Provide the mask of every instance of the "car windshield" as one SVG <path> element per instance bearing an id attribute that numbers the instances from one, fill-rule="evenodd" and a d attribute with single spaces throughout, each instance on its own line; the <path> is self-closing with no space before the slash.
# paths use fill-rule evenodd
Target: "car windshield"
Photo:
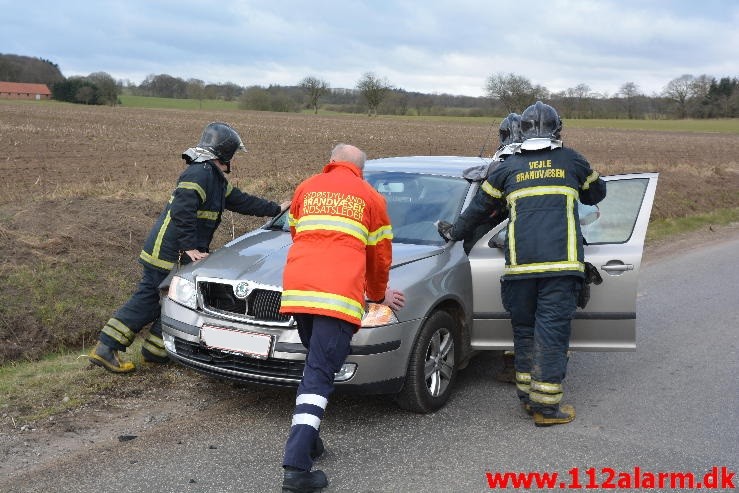
<path id="1" fill-rule="evenodd" d="M 393 242 L 430 245 L 439 245 L 444 243 L 434 223 L 439 220 L 454 222 L 461 209 L 469 188 L 469 182 L 460 177 L 456 177 L 414 173 L 379 171 L 364 171 L 364 178 L 385 197 L 393 231 Z M 284 213 L 267 226 L 271 229 L 281 229 L 289 232 L 287 224 L 287 214 Z"/>

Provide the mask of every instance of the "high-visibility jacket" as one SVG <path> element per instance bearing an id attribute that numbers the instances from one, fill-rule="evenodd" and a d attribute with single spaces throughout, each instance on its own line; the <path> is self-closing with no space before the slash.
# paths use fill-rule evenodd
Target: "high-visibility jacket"
<path id="1" fill-rule="evenodd" d="M 224 209 L 244 214 L 258 216 L 274 216 L 280 213 L 280 207 L 277 203 L 247 194 L 232 186 L 214 162 L 207 161 L 189 164 L 178 179 L 177 185 L 168 202 L 149 234 L 139 257 L 141 263 L 163 271 L 170 271 L 178 260 L 180 251 L 194 250 L 207 251 L 216 229 L 221 221 L 221 215 Z M 190 262 L 188 257 L 183 259 L 184 263 Z"/>
<path id="2" fill-rule="evenodd" d="M 471 224 L 479 223 L 504 200 L 508 209 L 510 220 L 507 229 L 504 278 L 509 280 L 526 278 L 565 275 L 584 277 L 584 254 L 578 213 L 577 200 L 587 205 L 595 205 L 606 196 L 606 184 L 583 156 L 569 148 L 561 148 L 519 152 L 507 157 L 497 168 L 492 171 L 453 230 L 452 237 L 457 240 Z"/>
<path id="3" fill-rule="evenodd" d="M 361 170 L 354 164 L 347 162 L 332 162 L 325 166 L 322 173 L 312 176 L 298 186 L 291 203 L 289 221 L 293 242 L 290 248 L 284 273 L 281 313 L 317 314 L 337 318 L 359 326 L 364 313 L 365 300 L 382 301 L 387 287 L 392 256 L 392 230 L 384 198 L 363 178 Z"/>

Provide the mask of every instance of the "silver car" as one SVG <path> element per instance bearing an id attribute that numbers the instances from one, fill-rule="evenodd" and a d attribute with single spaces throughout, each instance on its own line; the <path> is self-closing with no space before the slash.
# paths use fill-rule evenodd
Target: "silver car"
<path id="1" fill-rule="evenodd" d="M 369 304 L 360 330 L 353 336 L 350 355 L 335 377 L 336 390 L 392 394 L 402 408 L 426 414 L 442 407 L 452 391 L 456 375 L 477 351 L 513 349 L 510 317 L 501 304 L 499 280 L 503 272 L 505 221 L 482 235 L 466 253 L 462 242 L 444 242 L 433 223 L 440 219 L 453 222 L 475 194 L 480 183 L 464 176 L 465 170 L 484 170 L 490 160 L 471 157 L 417 156 L 367 160 L 364 177 L 385 197 L 393 227 L 393 262 L 389 285 L 405 292 L 407 305 L 396 313 L 381 305 Z M 171 359 L 205 374 L 266 385 L 297 386 L 302 376 L 305 354 L 292 318 L 279 314 L 282 274 L 291 239 L 285 213 L 220 248 L 204 260 L 182 268 L 173 275 L 162 308 L 163 338 Z M 573 350 L 610 351 L 635 350 L 636 291 L 644 241 L 657 182 L 657 173 L 607 176 L 608 197 L 595 209 L 581 212 L 586 260 L 598 268 L 604 282 L 592 286 L 589 304 L 575 315 L 571 343 Z"/>

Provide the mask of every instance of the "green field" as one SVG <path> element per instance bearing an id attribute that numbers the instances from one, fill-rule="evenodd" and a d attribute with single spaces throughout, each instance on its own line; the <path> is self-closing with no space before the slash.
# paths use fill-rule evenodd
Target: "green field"
<path id="1" fill-rule="evenodd" d="M 120 95 L 119 98 L 122 106 L 136 108 L 153 108 L 174 109 L 197 110 L 199 109 L 211 111 L 216 110 L 233 110 L 238 109 L 238 101 L 209 100 L 181 99 L 125 95 Z"/>
<path id="2" fill-rule="evenodd" d="M 565 119 L 565 128 L 608 128 L 630 130 L 722 133 L 739 134 L 739 119 L 713 119 L 697 120 L 693 119 L 675 120 L 580 119 Z M 122 95 L 119 98 L 123 107 L 142 108 L 162 108 L 192 110 L 238 110 L 238 101 L 206 100 L 180 99 Z M 379 115 L 379 119 L 404 120 L 418 120 L 477 124 L 488 125 L 501 121 L 504 116 L 492 117 L 412 116 Z M 352 114 L 325 111 L 319 109 L 318 116 L 357 116 Z M 313 110 L 307 109 L 302 112 L 308 114 L 313 114 Z"/>

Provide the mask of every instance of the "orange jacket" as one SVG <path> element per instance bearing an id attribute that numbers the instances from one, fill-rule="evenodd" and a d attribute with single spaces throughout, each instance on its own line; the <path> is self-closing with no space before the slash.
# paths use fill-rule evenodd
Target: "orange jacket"
<path id="1" fill-rule="evenodd" d="M 293 242 L 290 248 L 284 273 L 281 313 L 298 313 L 323 315 L 338 318 L 360 326 L 364 313 L 365 297 L 372 301 L 382 301 L 387 286 L 392 256 L 392 230 L 384 198 L 363 178 L 361 170 L 351 162 L 334 162 L 326 165 L 322 173 L 312 176 L 299 185 L 294 195 L 289 213 L 289 221 Z"/>

